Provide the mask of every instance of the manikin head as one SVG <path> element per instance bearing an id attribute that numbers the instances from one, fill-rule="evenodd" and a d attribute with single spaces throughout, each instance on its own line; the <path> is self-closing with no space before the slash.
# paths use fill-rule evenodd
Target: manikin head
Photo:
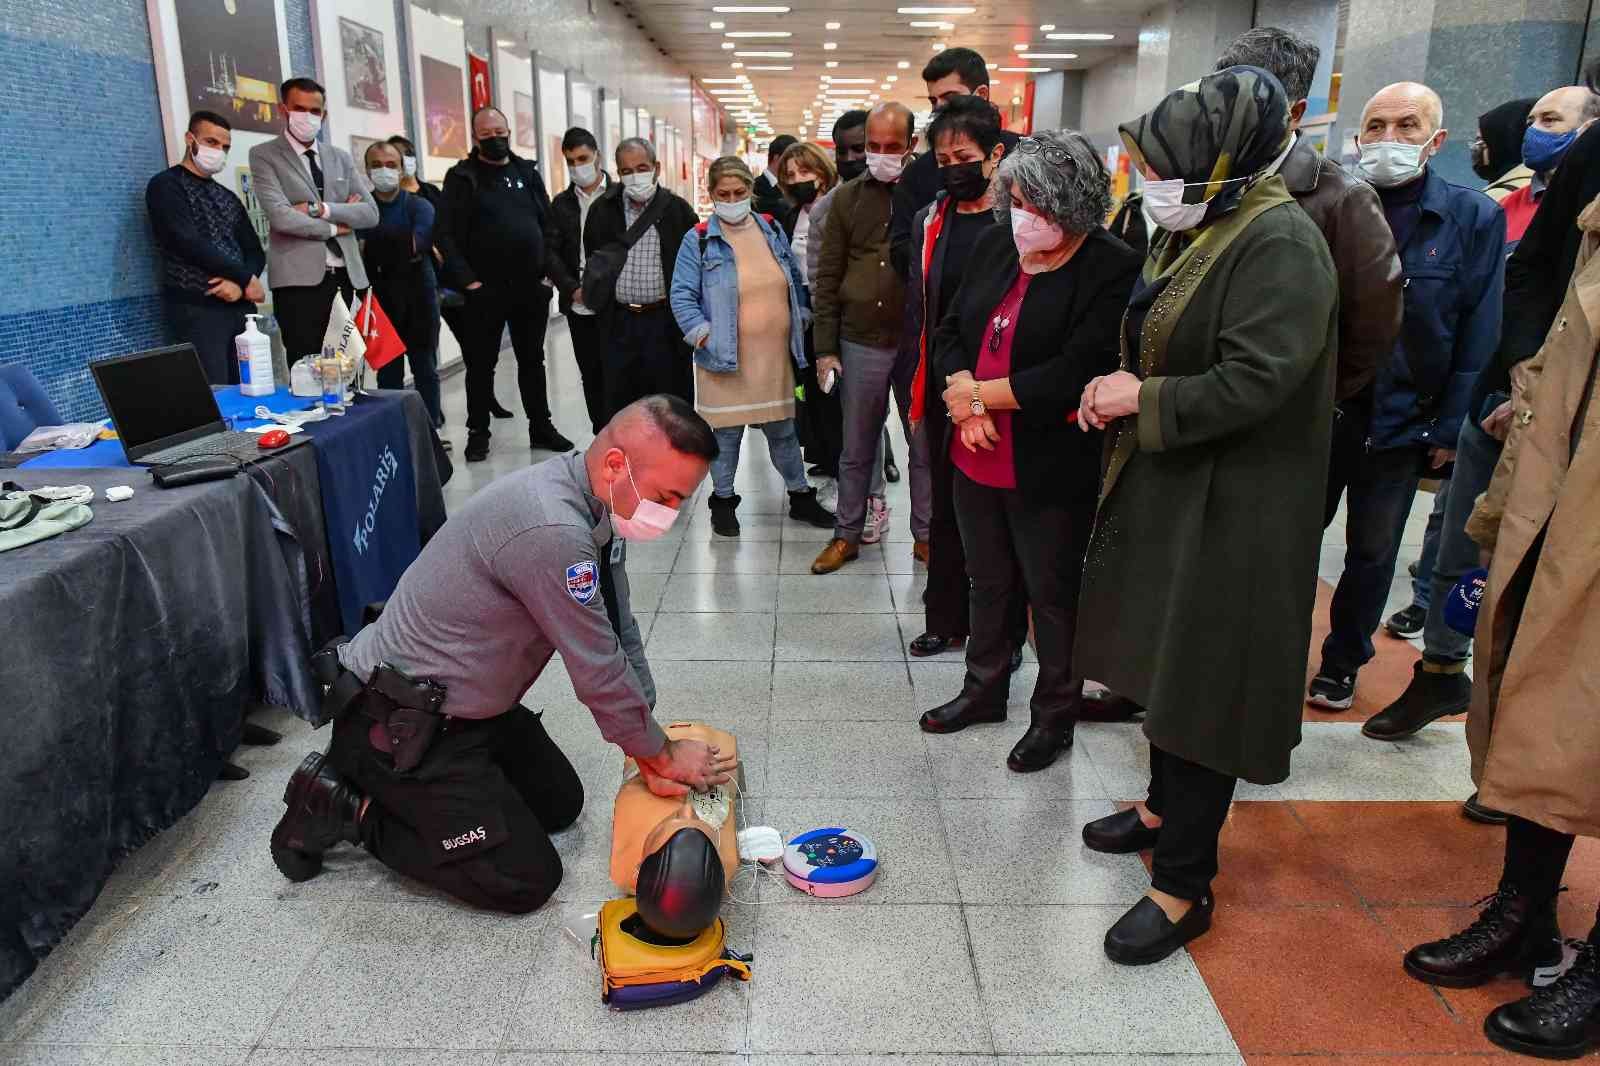
<path id="1" fill-rule="evenodd" d="M 661 936 L 685 940 L 694 938 L 711 925 L 719 912 L 725 889 L 725 875 L 712 827 L 695 814 L 690 798 L 652 830 L 642 845 L 636 892 L 638 911 L 645 924 Z"/>

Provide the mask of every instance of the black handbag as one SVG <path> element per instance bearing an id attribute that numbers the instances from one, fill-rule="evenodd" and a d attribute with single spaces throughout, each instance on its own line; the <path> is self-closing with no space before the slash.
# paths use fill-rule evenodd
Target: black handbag
<path id="1" fill-rule="evenodd" d="M 668 197 L 659 192 L 653 201 L 626 232 L 620 241 L 595 250 L 586 256 L 580 287 L 583 295 L 584 306 L 595 312 L 608 311 L 615 301 L 615 286 L 625 265 L 630 249 L 664 213 Z"/>

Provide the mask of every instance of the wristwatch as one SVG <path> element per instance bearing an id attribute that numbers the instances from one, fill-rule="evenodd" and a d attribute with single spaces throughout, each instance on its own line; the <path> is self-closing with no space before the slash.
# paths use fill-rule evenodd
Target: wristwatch
<path id="1" fill-rule="evenodd" d="M 325 204 L 320 201 L 313 201 L 308 208 L 308 213 L 309 217 L 319 219 L 323 217 L 326 212 Z"/>
<path id="2" fill-rule="evenodd" d="M 981 398 L 980 391 L 982 383 L 974 380 L 972 401 L 970 407 L 973 416 L 983 416 L 986 412 L 986 406 Z"/>

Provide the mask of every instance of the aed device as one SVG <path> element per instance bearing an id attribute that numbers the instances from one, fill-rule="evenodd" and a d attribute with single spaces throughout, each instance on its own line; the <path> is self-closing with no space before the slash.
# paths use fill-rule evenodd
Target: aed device
<path id="1" fill-rule="evenodd" d="M 783 861 L 785 875 L 791 884 L 810 895 L 825 898 L 845 897 L 862 892 L 875 881 L 879 866 L 875 845 L 864 834 L 842 827 L 828 827 L 810 831 L 791 840 L 785 849 Z"/>

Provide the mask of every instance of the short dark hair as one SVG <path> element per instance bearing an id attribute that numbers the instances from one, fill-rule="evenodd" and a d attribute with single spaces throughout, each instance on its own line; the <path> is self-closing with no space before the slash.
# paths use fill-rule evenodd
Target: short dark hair
<path id="1" fill-rule="evenodd" d="M 781 157 L 790 146 L 797 143 L 798 139 L 791 135 L 786 134 L 777 136 L 770 144 L 767 155 L 769 166 L 775 160 Z"/>
<path id="2" fill-rule="evenodd" d="M 416 155 L 415 146 L 413 142 L 407 137 L 396 133 L 387 139 L 389 143 L 401 149 L 403 155 Z"/>
<path id="3" fill-rule="evenodd" d="M 969 92 L 990 84 L 987 65 L 982 55 L 972 49 L 961 47 L 947 48 L 933 57 L 920 73 L 924 82 L 934 82 L 955 73 Z"/>
<path id="4" fill-rule="evenodd" d="M 292 91 L 297 91 L 320 94 L 326 99 L 326 88 L 311 78 L 302 76 L 291 78 L 283 82 L 280 87 L 280 101 L 286 101 L 288 94 Z"/>
<path id="5" fill-rule="evenodd" d="M 832 138 L 836 143 L 841 134 L 859 127 L 864 127 L 868 119 L 869 112 L 863 109 L 855 109 L 843 113 L 835 122 L 831 130 Z"/>
<path id="6" fill-rule="evenodd" d="M 673 394 L 654 394 L 644 398 L 640 402 L 653 423 L 663 434 L 674 451 L 703 459 L 709 462 L 717 458 L 720 449 L 713 429 L 691 404 Z"/>
<path id="7" fill-rule="evenodd" d="M 389 140 L 378 140 L 368 145 L 364 151 L 362 159 L 362 167 L 370 166 L 371 152 L 375 150 L 394 150 L 403 160 L 404 152 L 400 146 Z"/>
<path id="8" fill-rule="evenodd" d="M 568 152 L 582 147 L 586 147 L 599 154 L 598 142 L 592 132 L 582 127 L 575 126 L 568 129 L 563 136 L 561 144 L 561 152 Z"/>
<path id="9" fill-rule="evenodd" d="M 1233 41 L 1218 60 L 1215 69 L 1219 71 L 1235 66 L 1253 66 L 1266 70 L 1279 80 L 1291 104 L 1308 98 L 1312 81 L 1321 56 L 1321 49 L 1312 42 L 1289 31 L 1274 27 L 1257 27 L 1246 31 Z"/>
<path id="10" fill-rule="evenodd" d="M 232 127 L 228 119 L 216 112 L 202 109 L 193 112 L 188 122 L 187 131 L 193 134 L 201 124 L 209 123 L 231 131 Z"/>
<path id="11" fill-rule="evenodd" d="M 987 156 L 1001 140 L 1001 117 L 997 108 L 988 100 L 975 94 L 965 94 L 952 98 L 934 111 L 926 132 L 929 148 L 935 148 L 940 137 L 965 137 L 971 139 Z"/>

